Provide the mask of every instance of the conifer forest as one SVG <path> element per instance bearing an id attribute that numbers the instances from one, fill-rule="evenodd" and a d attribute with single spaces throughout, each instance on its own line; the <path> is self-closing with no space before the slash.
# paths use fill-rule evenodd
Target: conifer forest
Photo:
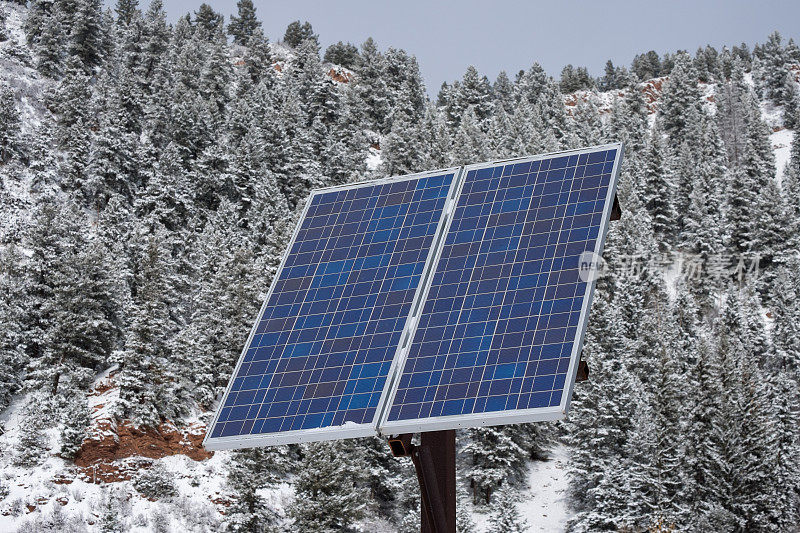
<path id="1" fill-rule="evenodd" d="M 239 0 L 237 14 L 227 18 L 204 3 L 170 24 L 161 1 L 118 0 L 110 9 L 98 0 L 0 0 L 0 531 L 419 532 L 419 487 L 410 461 L 391 457 L 385 440 L 370 438 L 210 453 L 200 445 L 311 188 L 621 141 L 626 149 L 617 192 L 623 217 L 610 226 L 584 347 L 591 377 L 578 385 L 566 421 L 458 430 L 458 532 L 567 531 L 800 532 L 800 135 L 800 48 L 789 36 L 765 35 L 763 42 L 660 52 L 640 50 L 630 65 L 608 64 L 600 77 L 569 64 L 554 78 L 530 56 L 530 68 L 489 79 L 473 67 L 439 88 L 425 87 L 414 52 L 371 40 L 321 47 L 310 23 L 292 22 L 283 35 L 265 35 L 252 0 Z"/>

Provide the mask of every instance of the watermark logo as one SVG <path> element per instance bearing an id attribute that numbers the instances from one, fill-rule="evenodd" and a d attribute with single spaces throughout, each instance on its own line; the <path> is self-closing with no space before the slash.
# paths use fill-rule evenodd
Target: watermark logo
<path id="1" fill-rule="evenodd" d="M 579 258 L 579 276 L 582 281 L 587 282 L 594 282 L 605 274 L 606 264 L 602 257 L 591 251 L 584 251 Z"/>

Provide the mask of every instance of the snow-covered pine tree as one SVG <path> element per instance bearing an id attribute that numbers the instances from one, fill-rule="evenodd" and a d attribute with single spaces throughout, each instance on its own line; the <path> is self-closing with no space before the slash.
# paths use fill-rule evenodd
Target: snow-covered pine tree
<path id="1" fill-rule="evenodd" d="M 798 127 L 797 118 L 800 113 L 800 92 L 794 71 L 792 70 L 786 72 L 784 94 L 784 107 L 782 116 L 784 127 L 796 129 Z"/>
<path id="2" fill-rule="evenodd" d="M 407 119 L 418 123 L 423 116 L 427 99 L 422 78 L 416 57 L 410 55 L 404 50 L 390 47 L 385 55 L 386 61 L 386 83 L 392 110 L 389 114 L 386 126 L 390 128 L 395 116 L 399 113 L 405 114 Z"/>
<path id="3" fill-rule="evenodd" d="M 674 244 L 675 234 L 675 227 L 678 219 L 674 203 L 676 193 L 672 175 L 666 160 L 666 150 L 660 128 L 655 127 L 648 136 L 644 154 L 641 181 L 641 200 L 650 215 L 655 238 L 661 251 L 671 250 Z"/>
<path id="4" fill-rule="evenodd" d="M 745 79 L 745 68 L 742 62 L 738 57 L 734 57 L 731 66 L 731 72 L 728 80 L 719 84 L 716 91 L 717 95 L 717 117 L 720 133 L 726 146 L 729 168 L 734 168 L 739 165 L 743 157 L 746 145 L 746 125 L 749 118 L 746 103 L 751 90 Z"/>
<path id="5" fill-rule="evenodd" d="M 47 436 L 45 432 L 46 421 L 42 414 L 41 408 L 36 401 L 47 402 L 47 397 L 35 396 L 30 398 L 22 412 L 22 416 L 19 425 L 19 434 L 13 449 L 12 461 L 15 465 L 25 467 L 34 467 L 40 465 L 46 457 L 48 448 Z"/>
<path id="6" fill-rule="evenodd" d="M 88 239 L 86 233 L 86 222 L 73 203 L 64 204 L 53 196 L 41 196 L 27 230 L 25 244 L 33 252 L 26 265 L 24 287 L 27 303 L 26 316 L 24 320 L 24 343 L 29 361 L 26 383 L 30 389 L 46 388 L 53 395 L 59 393 L 59 383 L 63 377 L 85 386 L 95 370 L 107 359 L 114 344 L 115 329 L 112 322 L 114 315 L 114 304 L 111 299 L 105 255 L 102 248 Z"/>
<path id="7" fill-rule="evenodd" d="M 713 485 L 717 489 L 713 507 L 724 511 L 729 520 L 734 520 L 743 530 L 768 531 L 774 492 L 775 465 L 770 436 L 770 386 L 756 362 L 761 358 L 757 348 L 761 341 L 746 323 L 749 309 L 743 309 L 744 305 L 752 304 L 752 297 L 737 291 L 730 291 L 726 299 L 716 329 L 719 345 L 719 354 L 722 377 L 720 415 L 713 427 L 714 453 L 718 462 L 718 474 Z M 745 288 L 752 294 L 753 289 Z"/>
<path id="8" fill-rule="evenodd" d="M 261 23 L 256 17 L 256 10 L 252 0 L 237 0 L 237 15 L 231 15 L 228 27 L 228 33 L 233 36 L 234 43 L 243 46 L 248 45 L 251 38 L 255 36 L 257 32 L 260 32 L 261 27 Z"/>
<path id="9" fill-rule="evenodd" d="M 376 44 L 372 38 L 368 38 L 362 45 L 356 79 L 353 89 L 357 94 L 363 108 L 367 129 L 371 130 L 376 133 L 381 133 L 385 131 L 385 123 L 390 110 L 388 89 L 385 79 L 388 66 L 384 55 L 378 49 Z"/>
<path id="10" fill-rule="evenodd" d="M 701 111 L 700 104 L 700 93 L 697 85 L 698 77 L 691 56 L 683 51 L 677 55 L 675 67 L 671 71 L 669 79 L 665 84 L 659 105 L 658 117 L 662 128 L 668 139 L 668 145 L 675 150 L 685 141 L 690 126 L 699 122 L 698 115 Z"/>
<path id="11" fill-rule="evenodd" d="M 79 389 L 66 400 L 66 406 L 64 410 L 63 421 L 60 431 L 60 455 L 65 458 L 72 460 L 81 448 L 82 443 L 87 434 L 87 429 L 91 422 L 90 411 L 85 393 Z"/>
<path id="12" fill-rule="evenodd" d="M 353 461 L 353 448 L 342 443 L 335 446 L 323 442 L 308 445 L 304 451 L 304 458 L 299 468 L 299 474 L 295 483 L 296 498 L 290 509 L 290 513 L 294 520 L 293 528 L 312 533 L 331 531 L 352 531 L 356 522 L 364 516 L 366 509 L 366 492 L 359 474 L 359 468 Z"/>
<path id="13" fill-rule="evenodd" d="M 68 189 L 77 190 L 81 188 L 84 181 L 90 143 L 88 122 L 90 116 L 89 104 L 91 97 L 91 87 L 88 78 L 84 72 L 82 64 L 77 58 L 70 58 L 67 62 L 64 76 L 54 91 L 50 103 L 56 115 L 55 139 L 64 156 L 59 162 L 59 170 L 62 176 L 62 182 Z"/>
<path id="14" fill-rule="evenodd" d="M 0 162 L 5 163 L 18 156 L 24 152 L 22 132 L 21 131 L 21 121 L 13 91 L 7 82 L 3 81 L 0 85 Z"/>
<path id="15" fill-rule="evenodd" d="M 767 41 L 759 50 L 760 68 L 754 72 L 754 81 L 765 97 L 770 98 L 777 106 L 785 102 L 785 75 L 787 70 L 785 49 L 779 32 L 775 31 L 768 37 Z"/>
<path id="16" fill-rule="evenodd" d="M 459 483 L 457 488 L 456 499 L 456 533 L 476 533 L 476 526 L 470 512 L 470 496 L 463 483 Z"/>
<path id="17" fill-rule="evenodd" d="M 464 476 L 469 480 L 474 504 L 491 504 L 493 493 L 501 487 L 509 484 L 517 485 L 521 478 L 527 456 L 526 452 L 513 437 L 513 430 L 508 426 L 498 426 L 496 427 L 481 427 L 468 430 L 468 440 L 461 450 L 466 460 L 467 468 Z"/>
<path id="18" fill-rule="evenodd" d="M 70 57 L 79 59 L 86 73 L 90 73 L 103 62 L 102 51 L 102 16 L 100 0 L 75 0 L 74 13 L 69 20 L 67 53 Z"/>
<path id="19" fill-rule="evenodd" d="M 625 474 L 631 491 L 629 506 L 626 515 L 635 527 L 650 528 L 660 525 L 675 524 L 683 504 L 680 466 L 682 459 L 682 444 L 680 436 L 682 406 L 685 402 L 685 394 L 682 386 L 681 355 L 673 332 L 677 329 L 672 321 L 672 313 L 663 302 L 656 302 L 654 307 L 644 310 L 641 328 L 661 335 L 661 343 L 644 342 L 657 353 L 646 358 L 656 363 L 643 369 L 649 375 L 640 377 L 636 411 L 625 454 L 628 461 Z"/>
<path id="20" fill-rule="evenodd" d="M 288 45 L 296 48 L 305 41 L 313 41 L 318 46 L 318 37 L 314 32 L 311 24 L 306 21 L 302 23 L 297 19 L 288 25 L 283 38 L 283 42 Z"/>
<path id="21" fill-rule="evenodd" d="M 462 117 L 453 141 L 452 150 L 450 156 L 451 164 L 455 165 L 468 164 L 486 160 L 489 156 L 489 145 L 488 140 L 483 132 L 476 114 L 473 108 L 469 107 L 465 111 Z"/>
<path id="22" fill-rule="evenodd" d="M 775 360 L 766 365 L 773 370 L 783 370 L 790 373 L 800 372 L 800 261 L 794 258 L 778 268 L 772 288 L 771 303 L 771 310 L 774 320 L 772 335 L 775 351 Z"/>
<path id="23" fill-rule="evenodd" d="M 588 98 L 579 102 L 574 111 L 573 117 L 574 121 L 574 130 L 581 147 L 602 144 L 603 138 L 603 126 L 598 109 L 593 100 L 597 93 L 589 93 Z"/>
<path id="24" fill-rule="evenodd" d="M 760 223 L 761 218 L 770 208 L 765 192 L 775 175 L 775 162 L 769 139 L 768 128 L 761 118 L 757 101 L 752 95 L 747 95 L 748 115 L 745 144 L 739 166 L 735 169 L 728 193 L 729 208 L 729 216 L 731 227 L 731 247 L 733 252 L 740 254 L 753 254 L 760 249 L 763 230 Z"/>
<path id="25" fill-rule="evenodd" d="M 257 270 L 251 248 L 246 240 L 240 245 L 243 240 L 234 206 L 225 201 L 214 217 L 207 223 L 203 235 L 198 239 L 196 254 L 200 259 L 198 267 L 198 276 L 201 281 L 193 299 L 193 310 L 190 324 L 184 328 L 179 337 L 179 356 L 184 366 L 191 369 L 194 386 L 193 396 L 200 405 L 210 407 L 223 391 L 236 359 L 259 307 Z"/>
<path id="26" fill-rule="evenodd" d="M 360 60 L 358 47 L 350 42 L 346 43 L 340 41 L 330 45 L 326 50 L 324 56 L 324 62 L 330 63 L 344 67 L 348 69 L 356 69 Z"/>
<path id="27" fill-rule="evenodd" d="M 115 413 L 121 418 L 130 418 L 136 426 L 157 426 L 162 418 L 173 417 L 185 408 L 177 382 L 179 376 L 172 371 L 173 352 L 172 339 L 174 330 L 170 314 L 172 264 L 166 246 L 166 231 L 157 225 L 149 235 L 138 232 L 134 275 L 134 290 L 130 308 L 127 313 L 129 323 L 126 332 L 124 350 L 117 356 L 119 369 L 116 379 L 119 389 L 119 398 Z"/>
<path id="28" fill-rule="evenodd" d="M 517 78 L 516 83 L 518 99 L 526 99 L 530 104 L 534 104 L 539 101 L 540 97 L 548 82 L 548 77 L 546 73 L 539 63 L 535 62 L 528 70 L 520 73 Z"/>
<path id="29" fill-rule="evenodd" d="M 491 507 L 492 513 L 489 519 L 487 533 L 523 533 L 528 530 L 528 526 L 517 507 L 518 503 L 518 498 L 514 493 L 512 489 L 506 488 L 500 490 Z"/>
<path id="30" fill-rule="evenodd" d="M 263 496 L 262 490 L 273 486 L 286 473 L 289 466 L 288 448 L 284 446 L 264 448 L 253 448 L 234 451 L 228 464 L 227 483 L 236 500 L 226 514 L 226 522 L 229 529 L 236 532 L 266 532 L 279 531 L 280 518 L 277 512 Z"/>
<path id="31" fill-rule="evenodd" d="M 0 321 L 4 326 L 0 331 L 0 411 L 10 404 L 12 397 L 19 389 L 22 381 L 21 373 L 27 361 L 24 340 L 24 331 L 26 314 L 25 281 L 23 252 L 13 243 L 6 246 L 0 253 Z"/>
<path id="32" fill-rule="evenodd" d="M 452 118 L 455 122 L 455 124 L 459 124 L 465 110 L 472 107 L 479 122 L 482 122 L 489 118 L 493 111 L 491 95 L 491 86 L 488 80 L 485 76 L 481 77 L 475 67 L 470 65 L 463 76 L 456 95 L 457 104 L 452 110 L 454 114 Z"/>
<path id="33" fill-rule="evenodd" d="M 495 103 L 494 109 L 497 111 L 502 107 L 506 113 L 512 113 L 515 106 L 515 87 L 505 71 L 500 71 L 492 87 L 492 96 L 494 97 Z"/>
<path id="34" fill-rule="evenodd" d="M 682 498 L 686 503 L 680 513 L 682 522 L 689 527 L 696 528 L 701 522 L 700 517 L 709 512 L 716 500 L 718 487 L 719 464 L 716 452 L 718 443 L 713 438 L 714 430 L 720 416 L 721 396 L 721 370 L 716 349 L 717 345 L 708 329 L 702 329 L 696 344 L 695 360 L 686 374 L 687 386 L 688 415 L 682 428 L 683 450 L 684 456 L 681 465 L 681 474 L 684 488 Z"/>
<path id="35" fill-rule="evenodd" d="M 504 106 L 500 105 L 493 116 L 489 125 L 488 135 L 492 157 L 499 159 L 510 158 L 515 156 L 514 149 L 515 140 L 514 129 Z"/>

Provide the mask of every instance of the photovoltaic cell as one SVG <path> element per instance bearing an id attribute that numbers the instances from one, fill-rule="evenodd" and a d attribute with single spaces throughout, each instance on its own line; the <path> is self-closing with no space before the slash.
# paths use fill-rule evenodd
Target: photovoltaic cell
<path id="1" fill-rule="evenodd" d="M 374 434 L 376 410 L 394 357 L 455 176 L 455 170 L 345 188 L 314 192 L 228 389 L 205 444 L 220 449 L 226 441 L 298 432 L 368 425 L 364 434 Z M 261 442 L 278 443 L 262 438 Z"/>
<path id="2" fill-rule="evenodd" d="M 590 283 L 579 274 L 583 252 L 601 253 L 603 234 L 609 217 L 619 148 L 604 147 L 594 152 L 551 156 L 534 160 L 468 167 L 432 280 L 382 431 L 453 427 L 498 423 L 512 411 L 523 418 L 536 411 L 560 414 L 538 419 L 559 418 L 565 412 L 579 354 L 586 312 L 590 301 Z"/>

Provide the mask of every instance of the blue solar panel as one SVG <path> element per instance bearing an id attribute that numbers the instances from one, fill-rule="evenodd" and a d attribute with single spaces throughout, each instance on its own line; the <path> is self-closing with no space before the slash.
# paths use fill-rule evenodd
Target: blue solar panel
<path id="1" fill-rule="evenodd" d="M 466 174 L 414 335 L 381 431 L 387 433 L 561 418 L 566 413 L 594 283 L 581 277 L 579 264 L 585 251 L 600 254 L 611 208 L 621 146 L 607 146 L 588 151 L 532 158 L 520 161 L 466 167 Z"/>
<path id="2" fill-rule="evenodd" d="M 205 446 L 218 449 L 240 446 L 376 434 L 375 414 L 427 261 L 457 169 L 313 193 L 219 409 Z M 319 431 L 332 430 L 329 437 L 320 437 Z M 300 434 L 316 432 L 313 438 L 304 439 Z"/>

